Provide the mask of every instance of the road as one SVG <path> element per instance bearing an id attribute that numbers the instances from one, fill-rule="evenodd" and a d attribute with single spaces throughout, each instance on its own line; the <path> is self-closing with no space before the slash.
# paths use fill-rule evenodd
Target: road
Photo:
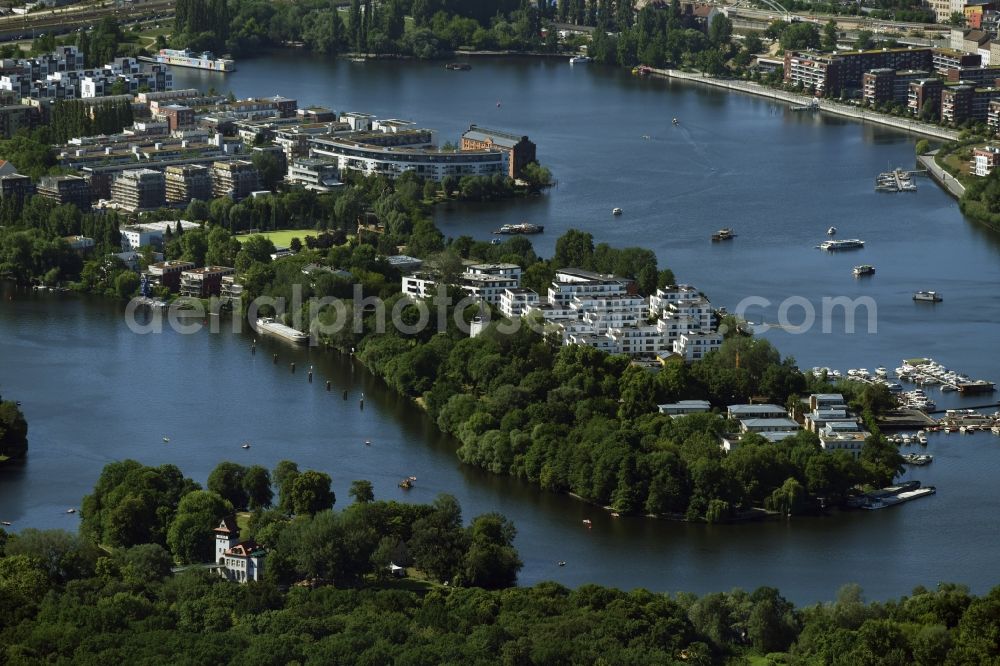
<path id="1" fill-rule="evenodd" d="M 145 0 L 140 2 L 131 2 L 123 4 L 120 8 L 113 3 L 107 3 L 107 6 L 85 5 L 76 5 L 24 15 L 13 15 L 0 17 L 0 41 L 13 41 L 30 40 L 42 34 L 65 34 L 81 28 L 88 29 L 103 18 L 110 16 L 116 17 L 123 24 L 138 20 L 150 20 L 150 15 L 167 20 L 172 20 L 174 0 Z"/>

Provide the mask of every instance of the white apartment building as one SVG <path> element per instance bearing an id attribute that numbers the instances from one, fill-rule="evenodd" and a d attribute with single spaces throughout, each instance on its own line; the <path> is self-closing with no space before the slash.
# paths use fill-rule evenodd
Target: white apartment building
<path id="1" fill-rule="evenodd" d="M 673 352 L 679 355 L 687 362 L 700 360 L 708 353 L 719 349 L 723 341 L 722 335 L 714 332 L 703 333 L 695 332 L 681 334 L 673 343 Z"/>
<path id="2" fill-rule="evenodd" d="M 524 316 L 528 313 L 529 308 L 537 304 L 539 300 L 538 294 L 534 291 L 526 288 L 519 287 L 505 289 L 500 300 L 500 311 L 506 317 L 513 319 Z"/>
<path id="3" fill-rule="evenodd" d="M 685 301 L 694 301 L 702 298 L 695 287 L 688 285 L 674 285 L 664 288 L 658 288 L 655 293 L 649 297 L 651 312 L 660 314 L 667 310 L 667 306 L 672 302 Z"/>

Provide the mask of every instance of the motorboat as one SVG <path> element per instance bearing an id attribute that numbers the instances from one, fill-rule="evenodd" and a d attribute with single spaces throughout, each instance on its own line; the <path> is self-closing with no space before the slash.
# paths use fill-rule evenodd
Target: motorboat
<path id="1" fill-rule="evenodd" d="M 675 126 L 679 125 L 680 122 L 678 118 L 676 117 L 675 116 L 672 120 L 672 124 Z"/>
<path id="2" fill-rule="evenodd" d="M 934 291 L 919 291 L 913 294 L 913 300 L 916 301 L 932 302 L 937 303 L 943 300 L 941 295 Z"/>
<path id="3" fill-rule="evenodd" d="M 614 209 L 613 207 L 612 213 L 613 215 L 618 216 L 623 214 L 623 210 L 619 207 L 615 207 Z"/>
<path id="4" fill-rule="evenodd" d="M 712 234 L 711 239 L 714 241 L 719 241 L 730 240 L 736 236 L 732 229 L 728 228 L 723 228 Z"/>
<path id="5" fill-rule="evenodd" d="M 871 275 L 875 273 L 875 267 L 871 265 L 867 264 L 859 265 L 853 268 L 853 274 L 856 276 L 862 276 Z"/>
<path id="6" fill-rule="evenodd" d="M 592 62 L 592 58 L 582 55 L 578 55 L 570 57 L 569 62 L 571 64 L 587 64 Z"/>
<path id="7" fill-rule="evenodd" d="M 827 251 L 836 251 L 854 249 L 860 249 L 864 247 L 865 243 L 863 240 L 857 239 L 845 239 L 841 240 L 829 240 L 822 243 L 817 248 Z"/>
<path id="8" fill-rule="evenodd" d="M 827 233 L 829 235 L 834 235 L 838 232 L 837 231 L 836 227 L 832 226 L 828 228 Z"/>

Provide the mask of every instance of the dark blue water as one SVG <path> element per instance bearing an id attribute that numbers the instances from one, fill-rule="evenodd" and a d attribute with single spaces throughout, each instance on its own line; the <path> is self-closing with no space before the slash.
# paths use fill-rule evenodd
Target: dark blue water
<path id="1" fill-rule="evenodd" d="M 243 62 L 232 76 L 177 70 L 177 84 L 231 89 L 240 96 L 280 94 L 333 108 L 415 120 L 454 141 L 468 123 L 496 126 L 529 134 L 560 183 L 543 197 L 491 206 L 457 206 L 438 212 L 438 224 L 449 234 L 486 238 L 501 223 L 526 220 L 546 225 L 546 234 L 532 238 L 543 256 L 551 253 L 556 237 L 571 226 L 591 231 L 597 242 L 651 247 L 676 274 L 731 310 L 749 295 L 769 299 L 774 305 L 748 311 L 750 320 L 776 322 L 781 300 L 801 296 L 821 314 L 822 297 L 873 297 L 877 311 L 873 335 L 862 317 L 856 334 L 845 334 L 842 313 L 800 335 L 771 330 L 766 336 L 803 366 L 895 368 L 904 357 L 929 356 L 972 375 L 1000 380 L 1000 361 L 993 350 L 1000 337 L 1000 238 L 962 218 L 954 202 L 924 178 L 916 194 L 875 195 L 872 178 L 888 165 L 912 167 L 914 137 L 687 84 L 640 80 L 614 69 L 568 67 L 563 61 L 475 60 L 471 72 L 448 72 L 437 64 L 299 61 L 284 56 Z M 105 462 L 130 456 L 149 464 L 174 462 L 200 482 L 221 459 L 270 464 L 285 457 L 331 473 L 341 503 L 352 479 L 371 478 L 380 497 L 405 497 L 395 485 L 403 475 L 419 477 L 408 498 L 425 502 L 441 491 L 458 495 L 468 516 L 498 509 L 518 523 L 524 584 L 546 579 L 697 592 L 773 584 L 798 603 L 830 598 L 842 583 L 859 582 L 874 599 L 905 594 L 914 586 L 953 579 L 983 592 L 998 581 L 994 571 L 1000 502 L 992 491 L 1000 466 L 1000 440 L 987 433 L 931 436 L 934 464 L 920 470 L 918 478 L 939 488 L 938 495 L 889 510 L 754 525 L 700 526 L 608 517 L 574 501 L 458 465 L 451 441 L 441 436 L 416 407 L 387 393 L 350 360 L 268 342 L 251 358 L 248 338 L 229 335 L 132 336 L 112 303 L 22 292 L 0 302 L 0 392 L 22 400 L 31 424 L 31 455 L 24 468 L 0 471 L 0 519 L 41 527 L 75 525 L 65 511 L 91 488 Z M 868 243 L 860 252 L 826 255 L 815 249 L 830 226 Z M 946 299 L 933 307 L 910 300 L 917 289 L 937 289 Z M 730 243 L 711 244 L 709 233 L 726 225 L 740 234 Z M 849 271 L 857 263 L 874 263 L 877 275 L 859 282 Z M 962 404 L 962 398 L 934 393 L 940 405 Z M 308 385 L 303 369 L 316 365 L 316 382 Z M 270 363 L 271 347 L 281 352 L 280 365 Z M 582 518 L 594 519 L 593 530 L 582 529 Z"/>

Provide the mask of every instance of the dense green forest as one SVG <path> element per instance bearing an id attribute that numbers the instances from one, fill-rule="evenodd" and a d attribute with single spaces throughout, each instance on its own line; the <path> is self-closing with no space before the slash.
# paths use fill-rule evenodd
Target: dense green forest
<path id="1" fill-rule="evenodd" d="M 924 665 L 949 664 L 959 666 L 995 663 L 1000 649 L 1000 587 L 979 598 L 960 585 L 940 584 L 934 591 L 919 587 L 901 600 L 867 603 L 858 586 L 844 586 L 834 601 L 798 609 L 773 588 L 710 594 L 627 592 L 587 584 L 573 590 L 551 582 L 527 588 L 512 587 L 520 561 L 512 545 L 515 527 L 499 514 L 486 514 L 465 525 L 455 498 L 441 496 L 429 506 L 375 500 L 366 481 L 352 483 L 350 505 L 335 513 L 329 477 L 283 460 L 274 471 L 225 463 L 212 472 L 205 491 L 170 464 L 155 468 L 125 461 L 107 465 L 93 493 L 84 500 L 80 533 L 26 528 L 13 535 L 0 529 L 0 661 L 12 664 L 73 663 L 229 663 L 244 666 L 300 664 L 649 664 Z M 268 545 L 264 581 L 239 585 L 197 566 L 174 571 L 175 562 L 212 559 L 212 527 L 238 504 L 257 505 L 243 534 Z M 387 563 L 404 561 L 413 577 L 401 580 L 388 577 Z M 278 490 L 273 509 L 269 495 L 272 478 Z M 207 553 L 187 551 L 205 542 Z"/>

